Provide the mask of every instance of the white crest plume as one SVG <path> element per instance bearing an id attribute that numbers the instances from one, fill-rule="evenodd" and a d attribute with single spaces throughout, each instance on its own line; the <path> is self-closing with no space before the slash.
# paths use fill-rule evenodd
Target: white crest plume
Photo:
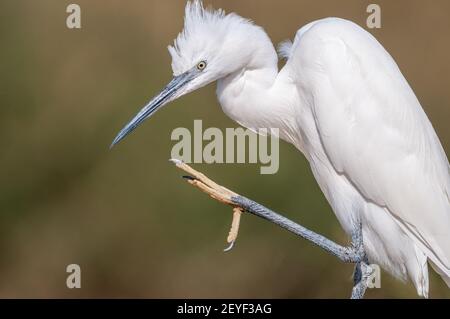
<path id="1" fill-rule="evenodd" d="M 240 29 L 240 27 L 251 25 L 254 27 L 252 22 L 233 13 L 226 14 L 222 9 L 215 10 L 211 8 L 205 8 L 201 0 L 188 1 L 185 8 L 184 27 L 175 40 L 173 45 L 167 46 L 172 58 L 172 68 L 175 75 L 181 74 L 194 64 L 205 58 L 203 55 L 212 49 L 216 50 L 222 46 L 228 33 L 232 33 L 237 34 L 231 29 Z"/>

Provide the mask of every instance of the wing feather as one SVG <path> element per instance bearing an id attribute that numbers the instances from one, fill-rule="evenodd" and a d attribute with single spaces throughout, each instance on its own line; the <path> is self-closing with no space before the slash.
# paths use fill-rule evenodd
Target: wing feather
<path id="1" fill-rule="evenodd" d="M 393 59 L 377 40 L 356 24 L 342 19 L 332 18 L 312 23 L 301 29 L 297 34 L 288 63 L 293 72 L 291 76 L 299 88 L 307 88 L 309 104 L 314 115 L 321 142 L 330 161 L 337 172 L 346 176 L 365 199 L 387 209 L 405 231 L 431 260 L 441 274 L 450 277 L 450 183 L 448 159 L 434 130 L 415 95 Z"/>

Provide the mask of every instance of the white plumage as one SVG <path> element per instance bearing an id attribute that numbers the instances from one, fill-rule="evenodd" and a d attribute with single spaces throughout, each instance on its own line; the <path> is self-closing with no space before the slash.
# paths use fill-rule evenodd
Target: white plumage
<path id="1" fill-rule="evenodd" d="M 449 197 L 450 191 L 449 164 L 441 144 L 415 95 L 392 58 L 371 35 L 353 23 L 339 19 L 325 19 L 307 25 L 298 32 L 286 67 L 294 84 L 310 113 L 306 116 L 298 115 L 300 129 L 304 122 L 314 121 L 312 132 L 307 133 L 314 139 L 304 149 L 309 159 L 316 178 L 344 228 L 349 232 L 354 219 L 360 217 L 363 222 L 364 243 L 370 259 L 402 278 L 410 277 L 420 295 L 428 296 L 428 281 L 427 258 L 446 282 L 450 284 L 450 210 Z"/>
<path id="2" fill-rule="evenodd" d="M 225 114 L 247 128 L 279 127 L 281 138 L 294 145 L 308 160 L 315 177 L 343 228 L 350 235 L 358 221 L 362 222 L 364 243 L 370 262 L 378 264 L 394 275 L 402 279 L 411 278 L 419 295 L 428 296 L 428 261 L 446 282 L 450 285 L 450 184 L 448 160 L 436 134 L 419 102 L 391 56 L 373 36 L 352 22 L 336 18 L 328 18 L 310 23 L 298 30 L 293 43 L 287 42 L 279 49 L 281 56 L 287 59 L 285 66 L 278 72 L 276 50 L 263 29 L 236 15 L 204 9 L 200 1 L 187 4 L 184 30 L 178 37 L 173 47 L 169 47 L 175 76 L 187 74 L 193 77 L 160 105 L 217 80 L 217 96 Z M 200 72 L 194 70 L 199 61 L 206 61 L 207 67 Z M 119 140 L 137 125 L 131 125 Z M 159 105 L 149 113 L 141 112 L 148 118 Z M 153 99 L 150 106 L 156 103 Z"/>

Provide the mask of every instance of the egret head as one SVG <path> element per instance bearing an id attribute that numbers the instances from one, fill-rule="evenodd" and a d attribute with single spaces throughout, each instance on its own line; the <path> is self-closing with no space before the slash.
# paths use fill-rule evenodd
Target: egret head
<path id="1" fill-rule="evenodd" d="M 116 144 L 164 105 L 186 94 L 235 72 L 258 60 L 256 55 L 267 54 L 262 50 L 257 50 L 250 42 L 258 43 L 262 39 L 264 43 L 269 42 L 273 51 L 273 47 L 264 30 L 251 22 L 233 13 L 227 14 L 222 10 L 213 10 L 204 8 L 201 0 L 195 0 L 186 4 L 184 28 L 175 40 L 173 45 L 168 47 L 172 58 L 173 80 L 141 110 L 119 133 L 114 140 L 111 146 Z"/>

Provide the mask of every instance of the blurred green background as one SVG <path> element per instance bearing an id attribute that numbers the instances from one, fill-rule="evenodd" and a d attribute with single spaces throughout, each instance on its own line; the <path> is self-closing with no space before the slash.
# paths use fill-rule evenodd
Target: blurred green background
<path id="1" fill-rule="evenodd" d="M 0 5 L 0 147 L 0 297 L 237 297 L 286 298 L 317 297 L 347 298 L 350 292 L 353 266 L 344 264 L 321 250 L 283 230 L 253 216 L 243 216 L 238 244 L 231 253 L 222 253 L 231 218 L 230 209 L 211 200 L 182 181 L 180 172 L 167 161 L 173 144 L 169 136 L 175 127 L 193 127 L 193 119 L 202 119 L 204 127 L 237 127 L 222 112 L 217 102 L 213 85 L 182 98 L 158 113 L 113 150 L 109 150 L 110 142 L 126 121 L 171 78 L 170 58 L 166 48 L 182 28 L 184 1 L 55 0 L 25 1 L 1 0 Z M 387 1 L 376 1 L 382 7 L 382 29 L 371 31 L 394 57 L 422 103 L 448 154 L 450 139 L 450 75 L 449 1 Z M 347 239 L 314 180 L 304 158 L 291 146 L 281 143 L 280 170 L 276 175 L 259 175 L 259 164 L 198 164 L 194 166 L 219 182 L 278 211 L 312 229 L 345 244 Z M 367 17 L 366 8 L 371 1 L 311 1 L 222 0 L 205 2 L 252 19 L 267 30 L 274 43 L 293 37 L 298 28 L 310 21 L 329 16 L 348 18 L 363 26 Z M 417 297 L 414 288 L 382 273 L 382 288 L 369 290 L 366 297 Z M 81 6 L 82 29 L 66 29 L 66 6 L 73 2 Z M 82 270 L 82 289 L 66 288 L 66 265 L 78 263 Z M 430 297 L 450 297 L 450 291 L 432 271 Z"/>

